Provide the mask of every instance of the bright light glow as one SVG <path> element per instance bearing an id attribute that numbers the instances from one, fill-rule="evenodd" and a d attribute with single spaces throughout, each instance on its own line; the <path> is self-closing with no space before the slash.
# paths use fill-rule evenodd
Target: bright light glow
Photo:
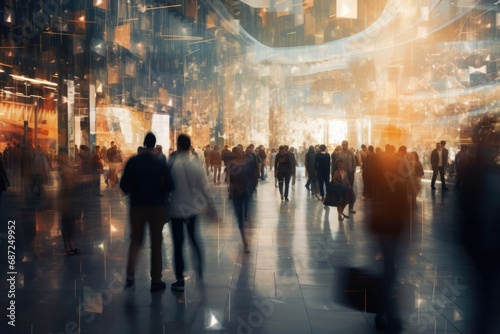
<path id="1" fill-rule="evenodd" d="M 58 86 L 58 84 L 46 80 L 27 78 L 29 77 L 20 76 L 11 74 L 10 76 L 15 80 L 29 82 L 33 84 L 39 84 L 53 86 Z"/>
<path id="2" fill-rule="evenodd" d="M 357 0 L 337 0 L 336 7 L 337 17 L 340 18 L 346 18 L 357 19 Z"/>

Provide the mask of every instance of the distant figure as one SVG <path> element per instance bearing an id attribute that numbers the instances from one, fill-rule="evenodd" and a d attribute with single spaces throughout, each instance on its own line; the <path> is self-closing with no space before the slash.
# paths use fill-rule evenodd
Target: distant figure
<path id="1" fill-rule="evenodd" d="M 424 171 L 423 166 L 419 159 L 418 153 L 414 151 L 410 153 L 409 158 L 411 168 L 412 184 L 411 190 L 412 200 L 413 207 L 416 205 L 416 199 L 421 189 L 421 180 L 424 175 Z"/>
<path id="2" fill-rule="evenodd" d="M 155 152 L 155 156 L 159 159 L 166 163 L 167 161 L 167 159 L 164 153 L 163 152 L 162 145 L 156 145 Z"/>
<path id="3" fill-rule="evenodd" d="M 145 135 L 143 152 L 129 159 L 125 167 L 120 183 L 120 187 L 125 194 L 129 195 L 130 207 L 131 239 L 128 252 L 126 287 L 131 287 L 134 283 L 136 266 L 139 253 L 144 237 L 144 229 L 147 221 L 149 225 L 151 245 L 151 264 L 150 273 L 152 281 L 150 291 L 155 292 L 166 288 L 166 283 L 161 281 L 162 273 L 162 252 L 161 247 L 163 238 L 162 232 L 166 219 L 165 199 L 169 192 L 173 190 L 173 182 L 166 163 L 154 156 L 154 149 L 156 141 L 155 135 L 150 132 Z"/>
<path id="4" fill-rule="evenodd" d="M 290 158 L 291 163 L 292 161 L 292 166 L 291 175 L 292 185 L 295 185 L 296 175 L 296 167 L 298 166 L 297 161 L 295 154 L 295 150 L 294 147 L 290 147 L 289 149 L 288 145 L 285 145 L 285 152 Z"/>
<path id="5" fill-rule="evenodd" d="M 438 172 L 440 176 L 442 186 L 442 190 L 449 190 L 446 186 L 445 177 L 445 169 L 447 165 L 448 157 L 448 150 L 443 147 L 443 142 L 446 143 L 446 142 L 443 141 L 436 143 L 436 147 L 431 153 L 430 160 L 433 172 L 431 182 L 431 189 L 436 190 L 435 184 Z"/>
<path id="6" fill-rule="evenodd" d="M 350 149 L 349 151 L 348 141 L 344 140 L 342 143 L 341 150 L 337 154 L 337 158 L 343 161 L 349 180 L 350 185 L 354 190 L 354 185 L 355 175 L 357 164 L 357 160 L 355 155 Z M 349 204 L 349 213 L 357 213 L 354 209 L 354 202 Z"/>
<path id="7" fill-rule="evenodd" d="M 320 152 L 316 154 L 315 159 L 315 163 L 317 175 L 317 179 L 319 184 L 319 193 L 321 197 L 321 201 L 323 202 L 325 196 L 327 184 L 329 183 L 330 177 L 330 155 L 328 154 L 326 145 L 323 144 L 319 146 Z"/>
<path id="8" fill-rule="evenodd" d="M 210 159 L 211 157 L 211 146 L 207 144 L 203 152 L 204 154 L 205 168 L 206 174 L 208 177 L 210 173 L 211 163 Z"/>
<path id="9" fill-rule="evenodd" d="M 350 186 L 348 175 L 342 160 L 337 160 L 337 167 L 332 177 L 331 184 L 333 188 L 336 195 L 341 199 L 337 206 L 338 220 L 343 222 L 344 218 L 349 218 L 349 216 L 343 213 L 346 206 L 351 202 L 354 195 L 351 185 Z"/>
<path id="10" fill-rule="evenodd" d="M 210 168 L 212 169 L 214 173 L 213 180 L 214 184 L 219 183 L 220 183 L 220 179 L 221 169 L 222 164 L 221 153 L 218 145 L 215 145 L 213 149 L 210 153 L 210 162 L 212 167 Z"/>
<path id="11" fill-rule="evenodd" d="M 260 145 L 259 148 L 259 156 L 261 161 L 260 174 L 260 179 L 261 181 L 265 181 L 266 180 L 265 169 L 267 156 L 266 154 L 265 147 L 262 145 Z"/>
<path id="12" fill-rule="evenodd" d="M 232 153 L 230 149 L 229 151 L 228 145 L 225 145 L 223 150 L 221 152 L 221 158 L 224 163 L 225 168 L 224 171 L 225 176 L 224 179 L 224 183 L 228 183 L 229 181 L 229 174 L 227 170 L 227 167 L 232 158 Z"/>
<path id="13" fill-rule="evenodd" d="M 315 165 L 315 159 L 316 153 L 314 147 L 315 146 L 310 145 L 308 151 L 305 156 L 304 163 L 305 168 L 307 176 L 307 181 L 305 185 L 306 189 L 312 193 L 314 195 L 316 194 L 316 190 L 317 176 Z"/>
<path id="14" fill-rule="evenodd" d="M 293 163 L 290 158 L 289 154 L 286 153 L 285 146 L 281 145 L 283 146 L 279 146 L 279 150 L 275 158 L 275 176 L 278 181 L 280 195 L 282 200 L 288 201 L 289 190 L 289 186 L 291 178 Z"/>
<path id="15" fill-rule="evenodd" d="M 183 255 L 184 227 L 186 227 L 191 243 L 194 249 L 193 254 L 196 262 L 194 266 L 200 282 L 203 282 L 203 263 L 202 250 L 199 244 L 196 230 L 199 217 L 203 204 L 207 204 L 213 219 L 217 219 L 217 214 L 216 210 L 205 175 L 199 161 L 190 155 L 191 140 L 189 136 L 185 134 L 180 134 L 177 140 L 177 150 L 175 155 L 170 158 L 169 164 L 173 179 L 175 188 L 170 197 L 170 204 L 171 226 L 174 250 L 174 265 L 176 280 L 171 286 L 171 290 L 183 291 L 185 286 L 184 279 L 184 259 Z"/>
<path id="16" fill-rule="evenodd" d="M 252 180 L 254 176 L 251 166 L 237 147 L 232 148 L 232 158 L 229 162 L 227 167 L 229 176 L 231 200 L 232 200 L 236 218 L 242 241 L 245 253 L 249 253 L 249 245 L 245 230 L 245 217 L 247 216 L 249 207 L 250 195 L 249 190 L 252 186 L 253 182 Z"/>
<path id="17" fill-rule="evenodd" d="M 77 187 L 76 174 L 76 170 L 74 164 L 70 159 L 66 148 L 61 148 L 58 153 L 58 166 L 60 179 L 59 188 L 58 208 L 61 216 L 61 232 L 65 251 L 67 255 L 77 255 L 81 251 L 73 245 L 75 221 L 79 212 L 77 209 L 76 196 Z"/>

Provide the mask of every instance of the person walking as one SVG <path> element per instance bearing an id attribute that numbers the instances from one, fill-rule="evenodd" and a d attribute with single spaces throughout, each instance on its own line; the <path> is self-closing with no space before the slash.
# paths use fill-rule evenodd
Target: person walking
<path id="1" fill-rule="evenodd" d="M 310 145 L 308 151 L 305 156 L 304 164 L 308 179 L 305 185 L 306 189 L 312 193 L 314 195 L 316 194 L 316 190 L 317 176 L 315 165 L 315 160 L 316 152 L 314 146 Z"/>
<path id="2" fill-rule="evenodd" d="M 126 287 L 131 287 L 134 283 L 136 266 L 140 249 L 144 238 L 144 229 L 147 221 L 149 226 L 151 245 L 151 266 L 150 270 L 151 280 L 150 292 L 160 291 L 166 289 L 166 283 L 161 281 L 162 273 L 162 252 L 161 248 L 163 239 L 162 232 L 166 219 L 166 212 L 165 201 L 166 197 L 173 189 L 173 181 L 165 162 L 155 157 L 154 152 L 156 141 L 155 135 L 149 131 L 144 138 L 144 147 L 141 154 L 134 156 L 128 160 L 120 181 L 120 187 L 125 194 L 129 196 L 130 206 L 131 239 L 128 252 Z"/>
<path id="3" fill-rule="evenodd" d="M 423 166 L 419 159 L 419 156 L 417 152 L 414 151 L 409 154 L 409 160 L 411 168 L 411 181 L 412 183 L 411 188 L 412 206 L 415 207 L 416 203 L 416 199 L 421 189 L 421 180 L 424 175 L 424 171 Z"/>
<path id="4" fill-rule="evenodd" d="M 75 221 L 80 212 L 77 198 L 77 190 L 78 184 L 76 176 L 77 175 L 75 166 L 69 157 L 67 148 L 60 148 L 58 152 L 58 164 L 59 178 L 58 209 L 60 213 L 61 221 L 61 233 L 66 254 L 71 256 L 80 253 L 80 250 L 74 246 L 74 237 Z"/>
<path id="5" fill-rule="evenodd" d="M 344 164 L 342 160 L 338 160 L 336 163 L 336 169 L 333 174 L 331 183 L 333 191 L 338 198 L 337 206 L 338 220 L 343 222 L 344 218 L 349 218 L 349 216 L 343 213 L 346 206 L 351 202 L 354 195 L 352 188 L 349 183 L 348 176 Z"/>
<path id="6" fill-rule="evenodd" d="M 169 164 L 173 179 L 175 188 L 172 192 L 170 198 L 170 205 L 171 227 L 174 250 L 174 265 L 176 281 L 171 284 L 171 290 L 183 291 L 185 286 L 184 277 L 184 259 L 183 255 L 184 227 L 186 227 L 191 243 L 194 249 L 194 255 L 196 263 L 194 265 L 200 282 L 203 282 L 203 269 L 202 250 L 196 234 L 197 225 L 203 204 L 206 203 L 213 220 L 217 220 L 217 211 L 214 204 L 204 171 L 202 167 L 197 159 L 192 159 L 190 154 L 191 140 L 189 136 L 185 134 L 179 134 L 177 141 L 177 153 L 170 159 Z"/>
<path id="7" fill-rule="evenodd" d="M 383 274 L 378 293 L 380 299 L 375 320 L 376 330 L 383 330 L 387 333 L 400 333 L 402 329 L 402 323 L 396 301 L 399 297 L 394 295 L 395 291 L 398 265 L 406 250 L 402 242 L 405 234 L 409 232 L 410 222 L 410 207 L 409 194 L 411 175 L 405 167 L 401 167 L 401 161 L 397 155 L 384 153 L 383 158 L 378 160 L 373 170 L 375 187 L 373 200 L 367 203 L 368 207 L 368 226 L 377 241 L 382 252 L 383 260 Z M 392 175 L 395 182 L 388 182 L 385 175 Z"/>
<path id="8" fill-rule="evenodd" d="M 229 174 L 227 170 L 227 167 L 232 158 L 232 153 L 230 149 L 229 151 L 228 145 L 225 145 L 223 150 L 221 152 L 221 158 L 224 163 L 224 183 L 226 183 L 226 185 L 229 181 Z"/>
<path id="9" fill-rule="evenodd" d="M 289 187 L 292 173 L 293 163 L 291 160 L 290 155 L 286 153 L 286 149 L 284 145 L 281 145 L 277 154 L 275 158 L 275 176 L 278 181 L 280 195 L 282 200 L 289 201 L 288 194 L 289 196 Z"/>
<path id="10" fill-rule="evenodd" d="M 261 161 L 260 172 L 260 179 L 261 181 L 265 181 L 267 177 L 265 171 L 266 162 L 267 156 L 265 148 L 263 145 L 261 145 L 257 148 L 259 148 L 259 156 Z"/>
<path id="11" fill-rule="evenodd" d="M 245 218 L 248 214 L 249 204 L 251 197 L 249 190 L 252 187 L 254 174 L 252 170 L 252 167 L 248 160 L 246 160 L 244 156 L 236 146 L 232 150 L 232 158 L 229 162 L 227 168 L 229 176 L 230 188 L 231 197 L 235 214 L 244 248 L 245 253 L 249 253 L 249 243 L 246 235 L 245 222 Z"/>
<path id="12" fill-rule="evenodd" d="M 328 154 L 326 145 L 323 144 L 319 146 L 320 152 L 316 154 L 315 159 L 315 163 L 317 175 L 317 179 L 319 184 L 319 191 L 321 198 L 320 200 L 323 202 L 325 197 L 326 192 L 326 188 L 330 178 L 330 155 Z"/>
<path id="13" fill-rule="evenodd" d="M 347 173 L 350 185 L 354 189 L 355 174 L 357 165 L 357 160 L 355 155 L 350 149 L 349 151 L 348 140 L 342 141 L 341 150 L 337 154 L 337 158 L 344 162 L 345 169 Z M 357 213 L 354 209 L 354 202 L 349 203 L 349 213 Z"/>
<path id="14" fill-rule="evenodd" d="M 221 169 L 222 163 L 221 154 L 219 150 L 219 146 L 215 145 L 213 150 L 210 153 L 210 158 L 211 168 L 214 172 L 213 179 L 214 184 L 219 183 L 220 183 L 220 179 Z"/>

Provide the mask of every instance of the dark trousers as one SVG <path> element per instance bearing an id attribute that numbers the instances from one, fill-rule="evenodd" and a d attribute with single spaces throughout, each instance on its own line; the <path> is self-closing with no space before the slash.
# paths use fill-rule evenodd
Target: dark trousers
<path id="1" fill-rule="evenodd" d="M 435 185 L 436 180 L 438 172 L 440 175 L 441 182 L 442 184 L 442 188 L 444 188 L 446 187 L 445 180 L 445 170 L 444 166 L 433 166 L 432 169 L 433 169 L 433 173 L 431 181 L 431 187 L 434 187 Z"/>
<path id="2" fill-rule="evenodd" d="M 74 248 L 72 243 L 73 241 L 75 225 L 75 216 L 70 213 L 61 214 L 61 233 L 63 241 L 65 251 L 69 251 L 73 249 Z"/>
<path id="3" fill-rule="evenodd" d="M 133 278 L 138 258 L 139 252 L 143 242 L 144 236 L 144 229 L 147 221 L 149 223 L 151 250 L 150 256 L 151 264 L 150 274 L 153 282 L 160 282 L 162 274 L 162 249 L 161 251 L 163 237 L 162 232 L 166 218 L 166 214 L 164 206 L 141 206 L 139 207 L 131 207 L 130 210 L 131 236 L 131 241 L 129 247 L 127 269 L 126 268 L 128 278 Z"/>
<path id="4" fill-rule="evenodd" d="M 317 180 L 318 178 L 319 188 L 319 192 L 322 197 L 326 196 L 325 195 L 325 192 L 327 185 L 329 182 L 329 174 L 322 175 L 321 173 L 318 173 Z"/>
<path id="5" fill-rule="evenodd" d="M 314 194 L 316 190 L 316 184 L 317 176 L 308 176 L 308 179 L 305 186 L 309 189 L 311 189 L 312 193 Z"/>
<path id="6" fill-rule="evenodd" d="M 396 298 L 393 297 L 393 291 L 392 291 L 396 284 L 396 267 L 398 260 L 398 252 L 400 252 L 398 247 L 401 236 L 400 234 L 382 234 L 378 236 L 379 244 L 383 255 L 384 263 L 384 269 L 383 278 L 381 283 L 379 307 L 379 315 L 384 315 L 387 317 L 388 325 L 391 326 L 391 323 L 399 319 L 399 314 L 396 303 Z"/>
<path id="7" fill-rule="evenodd" d="M 188 218 L 172 218 L 171 222 L 171 226 L 174 249 L 174 264 L 176 279 L 179 280 L 184 280 L 184 260 L 183 253 L 184 231 L 184 225 L 186 227 L 191 244 L 194 249 L 193 255 L 195 258 L 195 268 L 200 277 L 202 274 L 202 255 L 197 236 L 195 231 L 198 218 L 196 215 Z"/>
<path id="8" fill-rule="evenodd" d="M 278 175 L 278 179 L 279 191 L 282 196 L 283 194 L 285 198 L 288 198 L 289 190 L 289 186 L 291 178 L 291 172 L 287 171 L 279 171 L 277 177 Z"/>
<path id="9" fill-rule="evenodd" d="M 213 165 L 212 167 L 214 171 L 214 173 L 213 182 L 216 183 L 217 181 L 220 182 L 221 166 L 222 165 Z"/>
<path id="10" fill-rule="evenodd" d="M 250 197 L 247 193 L 241 194 L 237 194 L 233 193 L 232 196 L 233 206 L 239 229 L 245 228 L 244 227 L 245 218 L 248 216 L 249 211 L 249 207 Z"/>
<path id="11" fill-rule="evenodd" d="M 354 188 L 355 172 L 347 172 L 348 179 L 351 186 L 353 190 Z M 355 200 L 349 203 L 349 210 L 352 210 L 354 205 Z"/>

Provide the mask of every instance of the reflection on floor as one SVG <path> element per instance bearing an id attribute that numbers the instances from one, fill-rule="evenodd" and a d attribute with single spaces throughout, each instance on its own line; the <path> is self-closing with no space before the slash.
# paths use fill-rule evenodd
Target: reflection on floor
<path id="1" fill-rule="evenodd" d="M 76 243 L 82 253 L 69 257 L 63 252 L 58 213 L 51 199 L 56 191 L 54 185 L 40 198 L 23 196 L 19 189 L 4 193 L 0 204 L 2 263 L 7 264 L 7 221 L 15 220 L 15 242 L 17 282 L 15 290 L 15 327 L 9 326 L 7 303 L 2 301 L 1 333 L 300 333 L 375 333 L 374 314 L 351 308 L 345 302 L 345 296 L 350 293 L 363 299 L 365 294 L 359 291 L 346 291 L 341 279 L 342 268 L 357 267 L 379 273 L 382 264 L 375 241 L 364 225 L 366 201 L 361 200 L 361 176 L 357 174 L 357 212 L 342 222 L 338 221 L 335 208 L 327 209 L 305 189 L 304 170 L 299 168 L 296 184 L 291 187 L 289 202 L 282 202 L 272 179 L 260 183 L 254 202 L 251 225 L 251 253 L 244 254 L 225 184 L 212 185 L 221 215 L 219 223 L 200 220 L 200 232 L 203 242 L 205 261 L 205 288 L 201 289 L 194 278 L 192 268 L 188 268 L 185 292 L 150 292 L 148 239 L 143 247 L 135 288 L 123 291 L 125 266 L 129 231 L 126 200 L 119 191 L 102 185 L 102 197 L 92 194 L 88 207 L 77 224 Z M 464 333 L 470 313 L 474 284 L 470 274 L 472 269 L 462 249 L 455 244 L 456 220 L 456 190 L 431 192 L 429 184 L 425 182 L 412 221 L 412 232 L 404 242 L 411 249 L 403 257 L 399 271 L 401 313 L 406 333 Z M 174 280 L 170 231 L 167 225 L 164 230 L 164 263 L 163 278 L 169 284 Z M 4 284 L 1 300 L 6 301 L 10 286 Z M 0 275 L 4 283 L 9 277 L 6 264 Z"/>

